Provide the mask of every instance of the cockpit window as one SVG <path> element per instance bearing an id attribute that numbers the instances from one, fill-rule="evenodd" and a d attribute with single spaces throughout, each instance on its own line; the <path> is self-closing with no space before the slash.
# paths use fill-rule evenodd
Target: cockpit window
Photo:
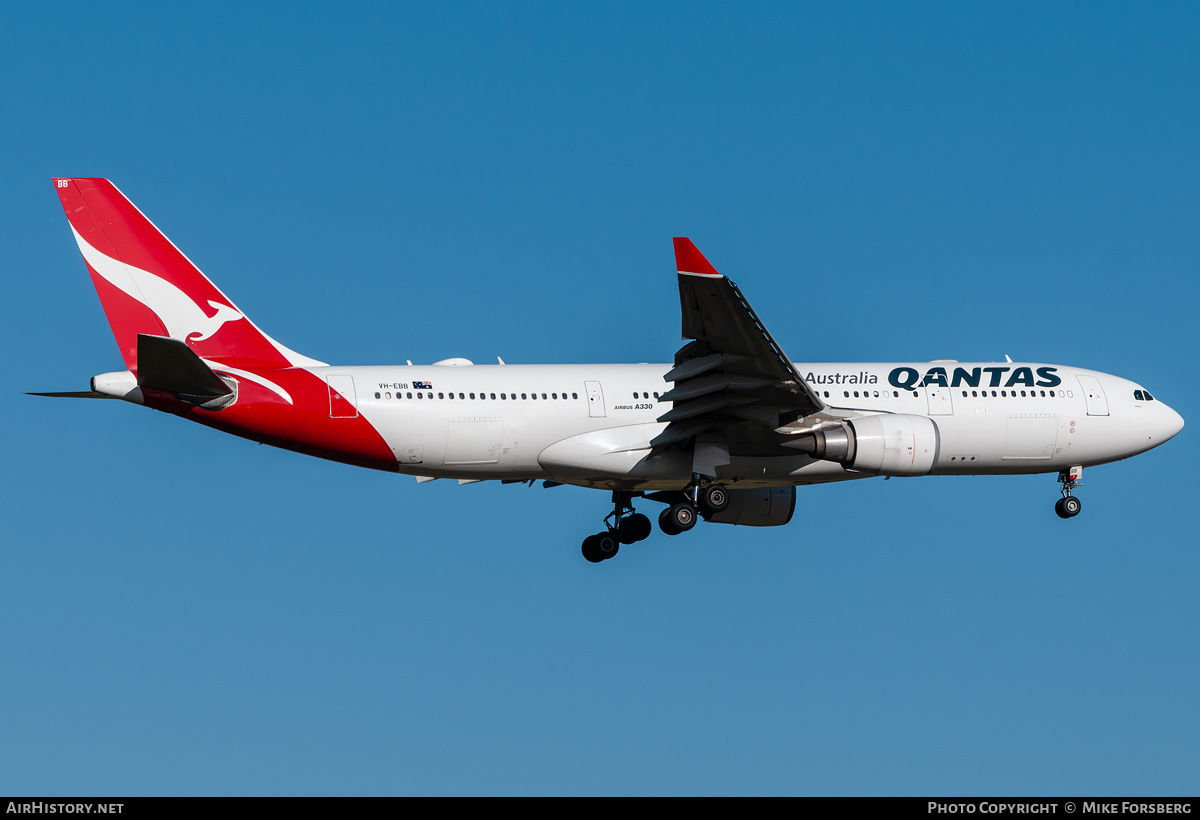
<path id="1" fill-rule="evenodd" d="M 1134 396 L 1135 400 L 1142 401 L 1144 400 L 1143 391 L 1139 390 L 1134 390 Z"/>
<path id="2" fill-rule="evenodd" d="M 1153 396 L 1147 391 L 1143 391 L 1146 401 L 1153 401 L 1155 400 Z"/>

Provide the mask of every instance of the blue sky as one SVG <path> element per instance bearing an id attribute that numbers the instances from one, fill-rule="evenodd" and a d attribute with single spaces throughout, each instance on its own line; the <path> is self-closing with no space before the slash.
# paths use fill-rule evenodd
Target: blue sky
<path id="1" fill-rule="evenodd" d="M 1200 562 L 1193 522 L 1200 191 L 1200 12 L 1194 4 L 601 4 L 587 11 L 565 4 L 112 4 L 6 5 L 0 13 L 0 220 L 10 398 L 4 403 L 0 562 L 0 793 L 69 794 L 1195 794 L 1199 782 Z M 794 521 L 777 530 L 704 526 L 676 539 L 659 534 L 596 567 L 577 548 L 609 509 L 605 494 L 578 489 L 425 483 L 278 452 L 122 403 L 32 399 L 22 391 L 79 389 L 121 361 L 48 178 L 109 176 L 266 332 L 298 351 L 333 363 L 380 364 L 464 356 L 480 362 L 668 361 L 681 342 L 671 236 L 687 235 L 741 287 L 785 350 L 797 361 L 1030 360 L 1084 366 L 1139 380 L 1190 422 L 1160 450 L 1085 473 L 1080 518 L 1057 520 L 1055 477 L 900 479 L 801 489 Z"/>

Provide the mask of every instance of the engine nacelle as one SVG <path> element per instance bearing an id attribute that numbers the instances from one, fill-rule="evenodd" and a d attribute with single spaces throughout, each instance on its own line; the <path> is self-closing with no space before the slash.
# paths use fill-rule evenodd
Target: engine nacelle
<path id="1" fill-rule="evenodd" d="M 794 512 L 796 495 L 796 487 L 775 487 L 771 488 L 739 489 L 728 489 L 729 503 L 721 512 L 713 514 L 707 518 L 708 522 L 749 526 L 782 526 L 789 522 Z"/>
<path id="2" fill-rule="evenodd" d="M 896 476 L 912 476 L 929 474 L 935 462 L 939 444 L 939 433 L 936 425 L 930 417 L 906 414 L 888 414 L 857 418 L 848 422 L 855 432 L 855 456 L 849 467 L 856 470 Z"/>
<path id="3" fill-rule="evenodd" d="M 856 418 L 842 423 L 839 427 L 818 431 L 808 441 L 798 441 L 790 447 L 811 453 L 814 458 L 838 462 L 853 470 L 891 476 L 915 476 L 928 474 L 936 460 L 939 443 L 939 433 L 936 425 L 930 417 L 908 414 L 883 414 Z"/>

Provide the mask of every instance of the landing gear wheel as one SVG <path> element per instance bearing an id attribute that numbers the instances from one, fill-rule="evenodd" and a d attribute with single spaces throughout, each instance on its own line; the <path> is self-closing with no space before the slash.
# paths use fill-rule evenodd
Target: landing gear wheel
<path id="1" fill-rule="evenodd" d="M 583 540 L 581 549 L 583 557 L 590 562 L 594 563 L 598 563 L 604 560 L 604 556 L 600 552 L 597 542 L 599 539 L 599 535 L 592 535 Z"/>
<path id="2" fill-rule="evenodd" d="M 1081 503 L 1079 499 L 1073 496 L 1065 496 L 1055 503 L 1055 512 L 1060 518 L 1067 519 L 1078 515 L 1081 509 Z"/>
<path id="3" fill-rule="evenodd" d="M 597 550 L 602 555 L 602 560 L 606 560 L 615 556 L 619 549 L 619 542 L 615 533 L 611 532 L 605 532 L 597 534 L 596 539 Z"/>
<path id="4" fill-rule="evenodd" d="M 663 533 L 672 536 L 680 534 L 681 530 L 675 527 L 671 519 L 671 508 L 661 510 L 658 519 L 658 524 Z"/>
<path id="5" fill-rule="evenodd" d="M 720 484 L 710 484 L 699 491 L 699 501 L 700 507 L 705 517 L 719 513 L 728 506 L 730 498 L 728 490 Z"/>
<path id="6" fill-rule="evenodd" d="M 653 528 L 649 518 L 643 514 L 635 513 L 621 521 L 617 531 L 618 540 L 623 544 L 630 544 L 646 539 L 652 532 Z"/>
<path id="7" fill-rule="evenodd" d="M 581 551 L 585 559 L 593 563 L 598 563 L 616 555 L 620 546 L 615 535 L 609 532 L 604 532 L 585 538 L 582 544 Z"/>
<path id="8" fill-rule="evenodd" d="M 659 525 L 668 535 L 673 535 L 688 531 L 695 525 L 697 517 L 697 510 L 690 502 L 679 502 L 671 506 L 660 515 Z"/>

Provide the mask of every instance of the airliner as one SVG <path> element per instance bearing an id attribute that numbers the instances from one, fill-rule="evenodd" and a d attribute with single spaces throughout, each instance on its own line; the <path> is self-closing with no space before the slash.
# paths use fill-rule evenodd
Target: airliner
<path id="1" fill-rule="evenodd" d="M 871 477 L 1056 473 L 1061 489 L 1054 511 L 1065 520 L 1081 512 L 1077 489 L 1084 468 L 1125 459 L 1165 443 L 1183 428 L 1183 418 L 1139 383 L 1092 370 L 1033 362 L 797 363 L 788 358 L 735 284 L 717 271 L 688 238 L 674 238 L 684 341 L 671 364 L 481 365 L 456 357 L 427 365 L 333 366 L 297 353 L 265 334 L 108 180 L 98 178 L 54 178 L 54 185 L 122 355 L 125 369 L 93 376 L 90 391 L 34 395 L 126 400 L 252 440 L 317 457 L 430 481 L 567 484 L 609 491 L 613 502 L 601 531 L 582 539 L 582 555 L 595 564 L 652 535 L 651 519 L 634 508 L 642 500 L 663 504 L 657 526 L 669 536 L 689 531 L 698 521 L 749 526 L 783 526 L 793 517 L 797 486 Z"/>

